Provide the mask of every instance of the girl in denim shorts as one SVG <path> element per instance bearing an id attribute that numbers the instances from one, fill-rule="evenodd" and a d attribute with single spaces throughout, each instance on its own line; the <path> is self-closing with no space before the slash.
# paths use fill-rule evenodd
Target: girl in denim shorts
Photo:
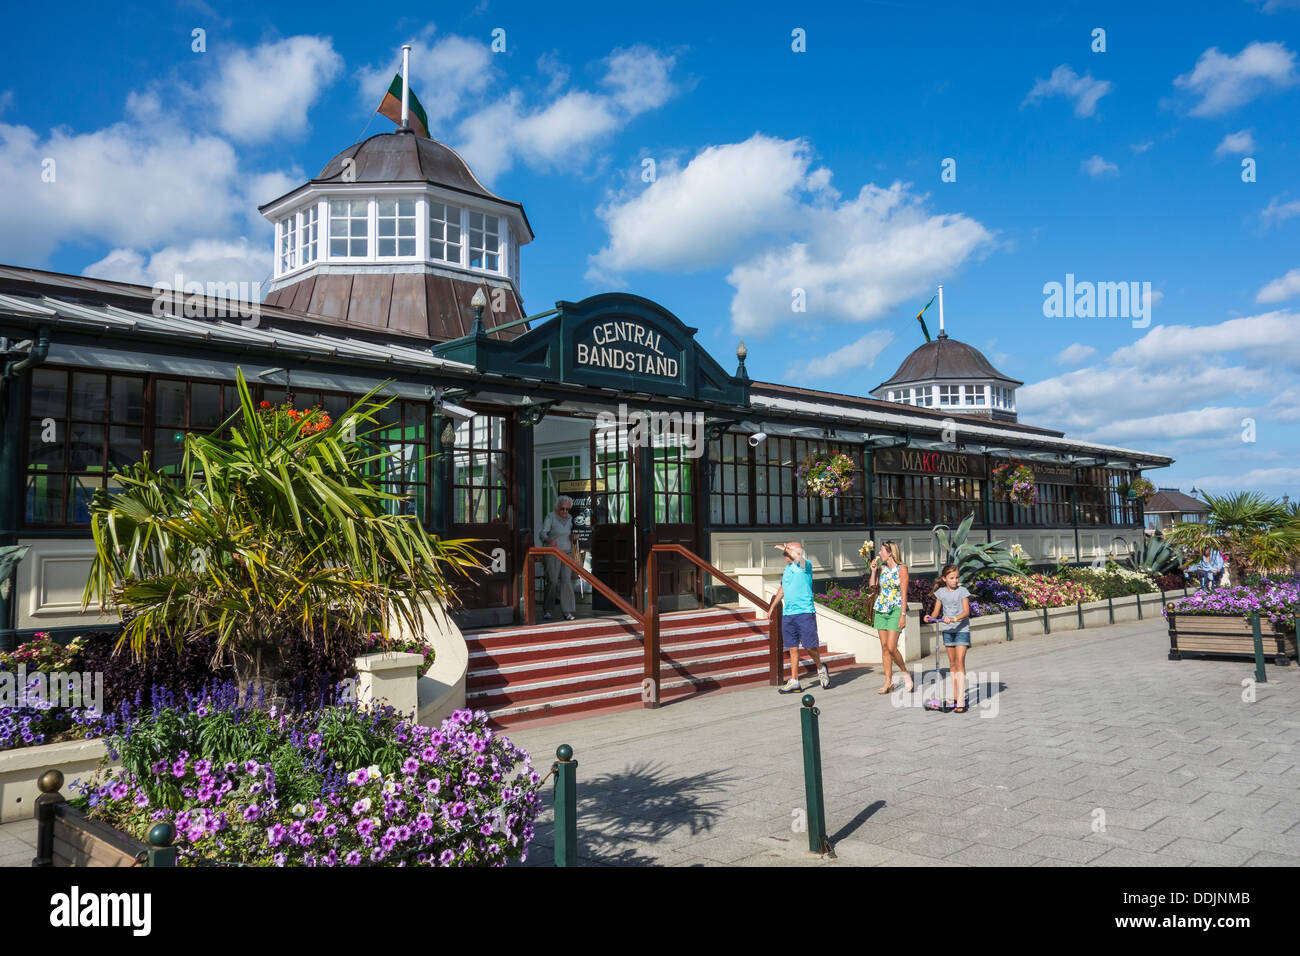
<path id="1" fill-rule="evenodd" d="M 943 643 L 948 656 L 953 684 L 954 697 L 951 708 L 953 713 L 963 713 L 967 711 L 965 657 L 971 642 L 970 631 L 970 592 L 960 584 L 959 569 L 954 565 L 949 564 L 944 567 L 933 592 L 934 604 L 931 617 L 942 622 Z M 945 712 L 950 708 L 945 704 Z"/>

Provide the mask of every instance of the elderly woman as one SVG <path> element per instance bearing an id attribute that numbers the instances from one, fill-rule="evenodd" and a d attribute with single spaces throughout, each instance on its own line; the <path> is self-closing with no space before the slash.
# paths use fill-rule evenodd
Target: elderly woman
<path id="1" fill-rule="evenodd" d="M 554 556 L 547 555 L 544 559 L 546 582 L 543 603 L 543 618 L 550 621 L 557 585 L 562 611 L 566 621 L 574 620 L 575 603 L 571 568 Z M 547 515 L 539 532 L 542 547 L 553 547 L 567 554 L 572 552 L 572 519 L 571 515 L 572 499 L 562 494 L 557 498 L 554 512 Z"/>

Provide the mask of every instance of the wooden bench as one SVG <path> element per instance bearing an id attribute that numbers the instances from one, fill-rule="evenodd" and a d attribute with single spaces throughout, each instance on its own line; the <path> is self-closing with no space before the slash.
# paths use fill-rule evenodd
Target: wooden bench
<path id="1" fill-rule="evenodd" d="M 1169 660 L 1180 660 L 1183 654 L 1254 657 L 1253 629 L 1249 618 L 1238 615 L 1232 616 L 1177 614 L 1171 605 L 1168 616 L 1170 646 Z M 1297 641 L 1295 630 L 1282 630 L 1266 618 L 1260 617 L 1260 625 L 1263 650 L 1266 657 L 1272 656 L 1278 665 L 1286 665 L 1290 657 L 1297 657 Z"/>

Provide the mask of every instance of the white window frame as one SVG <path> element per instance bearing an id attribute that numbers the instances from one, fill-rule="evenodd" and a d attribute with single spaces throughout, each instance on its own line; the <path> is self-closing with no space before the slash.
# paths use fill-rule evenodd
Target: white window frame
<path id="1" fill-rule="evenodd" d="M 504 245 L 508 226 L 505 216 L 479 208 L 467 208 L 464 216 L 465 228 L 463 232 L 465 239 L 464 263 L 466 267 L 474 271 L 495 275 L 502 275 L 504 263 L 506 262 Z M 494 218 L 496 222 L 497 249 L 495 253 L 498 266 L 494 269 L 484 265 L 476 266 L 472 264 L 475 249 L 472 238 L 473 231 L 470 227 L 470 214 L 476 214 L 484 217 L 484 227 L 481 231 L 484 237 L 484 247 L 488 235 L 486 217 Z M 490 253 L 484 248 L 482 250 L 484 263 Z"/>
<path id="2" fill-rule="evenodd" d="M 428 198 L 425 204 L 425 213 L 424 217 L 425 229 L 424 256 L 428 262 L 465 268 L 467 261 L 467 248 L 468 244 L 466 227 L 468 216 L 468 208 L 462 204 L 436 196 Z M 432 255 L 429 248 L 432 241 L 431 232 L 428 226 L 431 216 L 430 205 L 436 203 L 443 207 L 445 213 L 448 207 L 457 210 L 458 214 L 455 224 L 459 231 L 459 238 L 456 244 L 459 249 L 459 257 L 455 260 L 437 258 Z M 448 245 L 444 226 L 444 238 L 441 242 L 444 248 Z M 447 223 L 448 219 L 438 221 Z"/>
<path id="3" fill-rule="evenodd" d="M 427 209 L 427 205 L 421 202 L 419 196 L 405 195 L 381 195 L 373 198 L 370 219 L 373 224 L 373 243 L 370 247 L 375 261 L 385 262 L 402 261 L 423 261 L 429 257 L 421 255 L 421 209 Z M 397 250 L 403 237 L 397 234 L 391 237 L 394 241 L 395 251 L 392 255 L 381 254 L 378 224 L 380 218 L 379 205 L 384 202 L 391 202 L 396 205 L 407 200 L 413 204 L 412 223 L 415 232 L 412 238 L 414 245 L 414 252 L 406 256 Z M 399 224 L 405 217 L 394 215 L 395 230 L 400 228 Z"/>
<path id="4" fill-rule="evenodd" d="M 358 262 L 373 259 L 375 232 L 375 216 L 376 204 L 373 197 L 353 198 L 345 195 L 338 198 L 328 199 L 326 236 L 328 260 Z M 364 255 L 335 254 L 332 248 L 334 238 L 332 228 L 333 213 L 332 207 L 335 202 L 349 204 L 349 214 L 345 219 L 350 223 L 359 219 L 351 215 L 351 204 L 365 203 L 367 207 L 367 214 L 364 220 L 366 224 L 366 250 Z M 350 249 L 351 243 L 357 237 L 352 234 L 349 225 L 349 234 L 344 238 Z"/>
<path id="5" fill-rule="evenodd" d="M 296 214 L 298 224 L 298 266 L 302 267 L 317 261 L 321 258 L 320 251 L 320 203 L 311 203 L 301 208 Z M 315 220 L 310 222 L 308 216 L 315 213 Z M 309 234 L 314 226 L 315 235 L 309 239 Z M 311 258 L 308 258 L 308 249 L 312 250 Z"/>
<path id="6" fill-rule="evenodd" d="M 275 252 L 276 276 L 284 275 L 294 271 L 299 267 L 298 236 L 297 213 L 291 213 L 276 222 L 276 245 Z"/>

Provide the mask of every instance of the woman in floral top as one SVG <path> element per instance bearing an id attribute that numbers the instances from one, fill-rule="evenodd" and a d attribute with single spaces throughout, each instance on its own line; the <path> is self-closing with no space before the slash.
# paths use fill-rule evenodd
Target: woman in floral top
<path id="1" fill-rule="evenodd" d="M 885 695 L 893 690 L 893 666 L 896 662 L 904 675 L 906 691 L 912 692 L 914 684 L 898 648 L 898 640 L 906 622 L 906 610 L 905 597 L 908 585 L 908 569 L 902 562 L 901 551 L 893 541 L 885 541 L 871 564 L 871 585 L 880 584 L 880 592 L 873 606 L 874 623 L 881 641 L 885 682 L 877 694 Z"/>

